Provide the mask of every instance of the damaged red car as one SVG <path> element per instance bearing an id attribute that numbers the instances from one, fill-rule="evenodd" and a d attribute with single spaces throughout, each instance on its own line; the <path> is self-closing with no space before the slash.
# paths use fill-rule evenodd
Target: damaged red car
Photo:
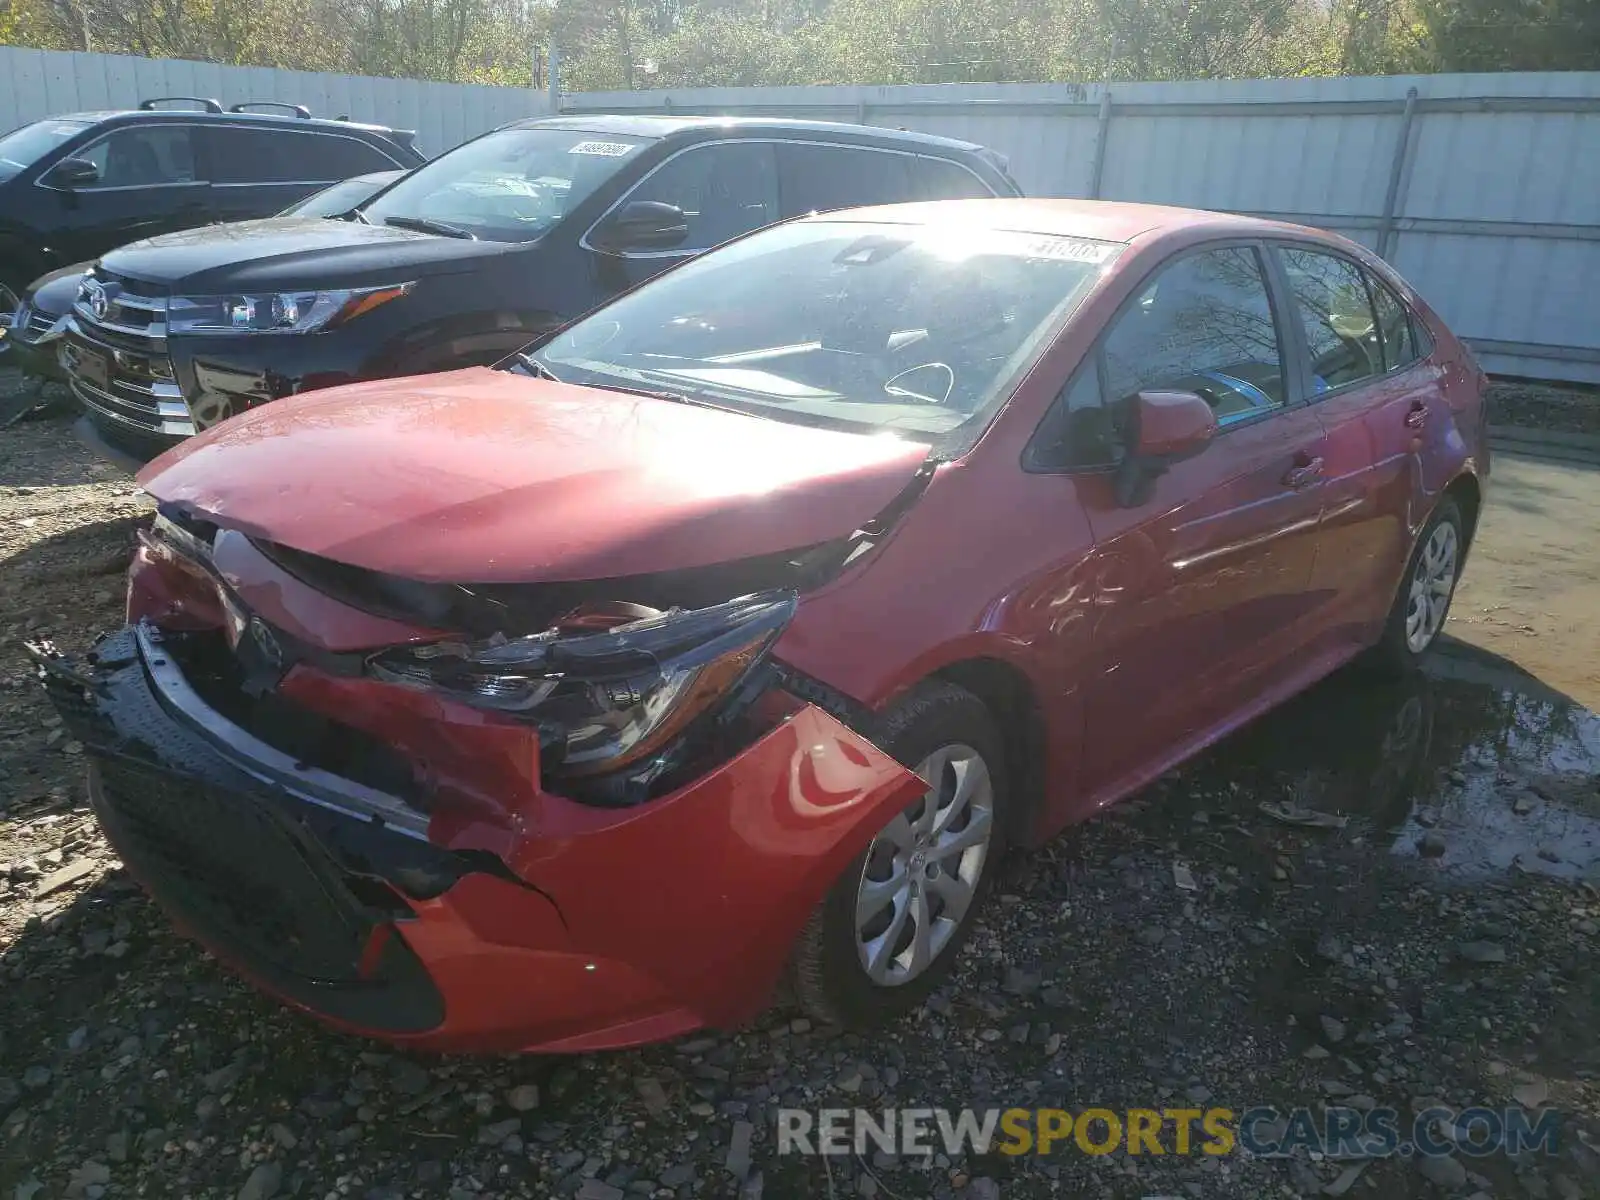
<path id="1" fill-rule="evenodd" d="M 749 235 L 660 276 L 500 365 L 333 389 L 255 409 L 168 452 L 140 476 L 160 507 L 130 569 L 127 624 L 78 660 L 36 647 L 44 684 L 91 758 L 90 798 L 112 844 L 174 921 L 259 986 L 341 1028 L 436 1049 L 574 1051 L 623 1046 L 748 1020 L 788 986 L 819 1017 L 866 1024 L 914 1006 L 950 970 L 1008 846 L 1029 846 L 1105 806 L 1361 652 L 1406 669 L 1438 636 L 1477 520 L 1487 470 L 1481 371 L 1419 296 L 1373 254 L 1334 235 L 1259 220 L 1133 205 L 999 199 L 816 215 Z"/>

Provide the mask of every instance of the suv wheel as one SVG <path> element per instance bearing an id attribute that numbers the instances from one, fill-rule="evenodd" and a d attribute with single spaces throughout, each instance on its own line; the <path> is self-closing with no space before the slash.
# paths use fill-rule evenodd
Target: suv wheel
<path id="1" fill-rule="evenodd" d="M 935 683 L 918 688 L 885 717 L 877 744 L 934 785 L 922 797 L 888 821 L 837 880 L 798 939 L 794 960 L 794 988 L 802 1004 L 819 1019 L 848 1026 L 868 1026 L 896 1017 L 920 1003 L 949 972 L 989 890 L 1003 850 L 1004 808 L 1007 791 L 1000 737 L 985 706 L 972 694 L 951 684 Z"/>

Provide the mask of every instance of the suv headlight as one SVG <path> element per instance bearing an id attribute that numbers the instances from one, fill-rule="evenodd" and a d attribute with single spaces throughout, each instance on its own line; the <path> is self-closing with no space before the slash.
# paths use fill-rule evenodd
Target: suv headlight
<path id="1" fill-rule="evenodd" d="M 409 282 L 397 285 L 360 289 L 172 298 L 168 305 L 167 326 L 169 334 L 304 333 L 338 325 L 409 293 L 416 284 Z"/>
<path id="2" fill-rule="evenodd" d="M 368 673 L 387 682 L 432 691 L 473 706 L 510 714 L 539 725 L 547 765 L 566 775 L 591 775 L 631 765 L 669 744 L 697 717 L 738 686 L 761 660 L 793 616 L 798 602 L 793 592 L 765 592 L 697 610 L 670 610 L 594 632 L 557 629 L 533 636 L 477 644 L 435 643 L 386 650 L 368 659 Z"/>

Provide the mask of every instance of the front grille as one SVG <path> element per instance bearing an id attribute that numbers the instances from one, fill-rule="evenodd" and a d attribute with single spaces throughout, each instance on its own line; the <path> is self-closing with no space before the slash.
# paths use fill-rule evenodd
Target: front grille
<path id="1" fill-rule="evenodd" d="M 242 793 L 225 791 L 131 759 L 99 758 L 101 817 L 121 856 L 161 899 L 252 959 L 304 978 L 332 982 L 358 980 L 360 957 L 374 926 L 340 880 L 327 856 L 285 817 Z"/>
<path id="2" fill-rule="evenodd" d="M 93 416 L 146 433 L 183 437 L 195 433 L 193 417 L 172 374 L 163 339 L 155 340 L 122 333 L 95 321 L 80 303 L 74 307 L 82 344 L 70 338 L 63 345 L 60 356 L 75 395 Z M 107 366 L 106 379 L 92 378 L 82 369 L 85 354 L 96 354 Z"/>
<path id="3" fill-rule="evenodd" d="M 86 280 L 73 307 L 77 316 L 99 329 L 123 337 L 147 342 L 160 341 L 164 344 L 167 332 L 168 299 L 158 294 L 155 285 L 127 277 L 101 273 L 97 270 L 92 278 Z M 87 299 L 95 286 L 103 290 L 106 306 L 104 313 L 97 313 Z"/>
<path id="4" fill-rule="evenodd" d="M 270 989 L 337 1020 L 377 1030 L 409 1033 L 433 1028 L 443 1019 L 442 997 L 396 925 L 417 917 L 397 889 L 417 883 L 417 897 L 441 894 L 472 866 L 461 858 L 408 835 L 307 800 L 262 779 L 168 709 L 146 669 L 166 664 L 159 650 L 147 662 L 132 627 L 101 640 L 80 665 L 45 645 L 31 645 L 47 695 L 92 762 L 89 797 L 109 841 L 150 894 L 188 931 Z"/>
<path id="5" fill-rule="evenodd" d="M 152 892 L 204 933 L 233 945 L 253 962 L 311 980 L 353 979 L 376 916 L 358 902 L 343 881 L 344 875 L 306 827 L 272 797 L 253 795 L 248 786 L 230 786 L 221 774 L 206 776 L 175 770 L 161 762 L 164 752 L 179 751 L 171 721 L 145 688 L 126 690 L 112 731 L 103 713 L 107 697 L 102 680 L 74 671 L 43 674 L 47 694 L 69 729 L 84 743 L 99 774 L 91 796 L 110 842 Z M 96 651 L 101 666 L 119 665 L 129 652 L 125 638 L 104 641 Z"/>

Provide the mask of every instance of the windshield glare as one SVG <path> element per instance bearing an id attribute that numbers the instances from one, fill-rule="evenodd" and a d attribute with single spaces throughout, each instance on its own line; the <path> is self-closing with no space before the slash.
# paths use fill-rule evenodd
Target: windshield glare
<path id="1" fill-rule="evenodd" d="M 1118 244 L 1085 239 L 964 227 L 809 221 L 768 229 L 690 262 L 574 324 L 532 357 L 565 383 L 652 389 L 781 420 L 895 434 L 948 447 L 973 441 L 1036 356 L 1121 248 Z"/>
<path id="2" fill-rule="evenodd" d="M 81 122 L 57 120 L 44 120 L 20 127 L 0 137 L 0 181 L 11 178 L 66 141 L 81 133 L 88 125 Z"/>
<path id="3" fill-rule="evenodd" d="M 418 218 L 462 229 L 481 239 L 520 242 L 538 237 L 594 191 L 649 140 L 566 129 L 527 128 L 498 131 L 472 141 L 421 167 L 362 211 L 367 220 L 380 224 L 392 218 Z"/>

